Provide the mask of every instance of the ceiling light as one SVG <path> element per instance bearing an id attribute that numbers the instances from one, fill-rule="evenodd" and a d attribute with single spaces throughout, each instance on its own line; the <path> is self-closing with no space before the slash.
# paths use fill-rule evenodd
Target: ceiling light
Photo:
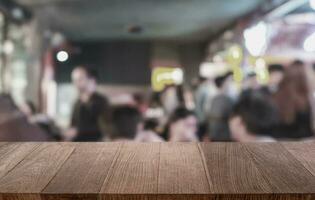
<path id="1" fill-rule="evenodd" d="M 310 0 L 310 7 L 315 10 L 315 0 Z"/>
<path id="2" fill-rule="evenodd" d="M 69 57 L 68 53 L 65 51 L 60 51 L 58 52 L 56 57 L 58 61 L 63 62 L 67 61 Z"/>
<path id="3" fill-rule="evenodd" d="M 12 16 L 16 19 L 23 19 L 24 15 L 23 10 L 20 8 L 17 7 L 13 9 L 12 12 Z"/>
<path id="4" fill-rule="evenodd" d="M 247 29 L 244 31 L 245 45 L 250 54 L 254 56 L 261 56 L 264 51 L 266 50 L 267 46 L 267 30 L 268 32 L 267 25 L 263 22 L 261 22 L 256 25 Z"/>
<path id="5" fill-rule="evenodd" d="M 303 47 L 305 51 L 310 52 L 314 52 L 315 50 L 315 33 L 314 33 L 307 38 L 306 39 L 304 42 Z"/>
<path id="6" fill-rule="evenodd" d="M 10 40 L 6 40 L 4 43 L 3 48 L 3 52 L 8 55 L 12 54 L 14 50 L 14 43 Z"/>

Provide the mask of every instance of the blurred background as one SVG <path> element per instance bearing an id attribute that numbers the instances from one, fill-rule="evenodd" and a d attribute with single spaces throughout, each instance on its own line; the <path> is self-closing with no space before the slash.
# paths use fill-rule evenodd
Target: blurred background
<path id="1" fill-rule="evenodd" d="M 313 136 L 314 87 L 315 39 L 315 0 L 160 0 L 0 0 L 0 141 L 106 141 L 129 140 L 144 142 L 183 141 L 233 141 L 244 142 L 259 141 L 266 142 L 300 140 L 312 140 Z"/>

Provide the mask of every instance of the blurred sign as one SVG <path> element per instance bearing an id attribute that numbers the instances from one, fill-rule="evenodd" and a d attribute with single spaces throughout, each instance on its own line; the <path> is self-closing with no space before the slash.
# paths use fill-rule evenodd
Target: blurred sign
<path id="1" fill-rule="evenodd" d="M 154 91 L 162 91 L 165 87 L 165 86 L 174 84 L 177 85 L 182 84 L 184 75 L 183 72 L 184 71 L 180 68 L 162 67 L 158 67 L 153 69 L 151 80 L 152 84 L 152 87 Z"/>
<path id="2" fill-rule="evenodd" d="M 201 77 L 208 78 L 214 78 L 218 76 L 220 76 L 230 71 L 230 67 L 225 63 L 223 62 L 219 63 L 205 62 L 200 64 L 199 74 Z"/>

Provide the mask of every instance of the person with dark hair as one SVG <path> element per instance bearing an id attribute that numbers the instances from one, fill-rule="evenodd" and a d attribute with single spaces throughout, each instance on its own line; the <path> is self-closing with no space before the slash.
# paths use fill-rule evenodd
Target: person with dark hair
<path id="1" fill-rule="evenodd" d="M 274 107 L 272 103 L 266 94 L 267 93 L 262 92 L 259 90 L 252 90 L 250 89 L 243 92 L 237 102 L 234 106 L 229 119 L 229 126 L 231 133 L 232 138 L 236 141 L 241 142 L 272 142 L 276 141 L 272 138 L 272 130 L 277 120 L 277 115 Z"/>
<path id="2" fill-rule="evenodd" d="M 71 126 L 70 130 L 66 133 L 66 139 L 74 141 L 98 141 L 102 140 L 103 136 L 101 129 L 101 123 L 107 120 L 109 115 L 109 104 L 107 98 L 99 94 L 96 90 L 97 85 L 96 74 L 91 70 L 87 68 L 81 66 L 74 69 L 72 73 L 72 80 L 79 93 L 79 98 L 76 103 L 75 103 L 71 120 Z"/>
<path id="3" fill-rule="evenodd" d="M 245 73 L 245 76 L 242 82 L 242 90 L 255 89 L 257 89 L 261 87 L 261 86 L 258 81 L 257 79 L 257 75 L 254 71 L 250 71 L 249 73 L 248 71 L 246 75 Z"/>
<path id="4" fill-rule="evenodd" d="M 162 142 L 163 140 L 152 130 L 150 130 L 144 129 L 143 117 L 139 110 L 135 107 L 128 105 L 125 105 L 114 108 L 112 113 L 111 120 L 113 128 L 112 129 L 111 140 L 116 141 L 120 141 L 124 140 L 142 142 Z"/>
<path id="5" fill-rule="evenodd" d="M 197 133 L 197 129 L 198 125 L 196 116 L 195 116 L 194 112 L 190 111 L 184 107 L 180 107 L 174 110 L 174 111 L 169 118 L 169 120 L 166 127 L 167 133 L 168 141 L 173 142 L 191 142 L 198 141 Z"/>
<path id="6" fill-rule="evenodd" d="M 160 123 L 155 119 L 146 119 L 141 126 L 140 130 L 139 130 L 137 135 L 135 139 L 135 141 L 140 142 L 164 142 L 163 138 L 161 137 L 157 134 L 157 130 L 159 125 L 158 123 Z"/>
<path id="7" fill-rule="evenodd" d="M 277 91 L 279 85 L 283 78 L 284 74 L 284 66 L 280 64 L 272 64 L 268 66 L 269 76 L 268 88 L 271 93 L 273 93 Z"/>
<path id="8" fill-rule="evenodd" d="M 211 105 L 209 115 L 208 129 L 209 131 L 211 141 L 231 141 L 230 134 L 228 124 L 228 117 L 231 111 L 233 105 L 238 93 L 237 89 L 233 80 L 232 74 L 233 73 L 229 72 L 225 74 L 216 78 L 215 83 L 218 89 L 218 94 L 214 98 Z"/>
<path id="9" fill-rule="evenodd" d="M 111 120 L 113 128 L 113 132 L 111 136 L 112 141 L 113 140 L 134 140 L 137 134 L 141 127 L 140 128 L 143 119 L 142 118 L 141 114 L 137 108 L 127 105 L 125 106 L 120 106 L 113 109 Z"/>
<path id="10" fill-rule="evenodd" d="M 310 97 L 314 96 L 309 87 L 307 80 L 307 67 L 303 62 L 299 61 L 295 61 L 285 69 L 283 80 L 280 83 L 277 92 L 273 95 L 273 99 L 280 117 L 279 122 L 276 127 L 277 131 L 276 138 L 287 139 L 303 139 L 307 138 L 314 137 L 312 126 L 312 118 Z"/>

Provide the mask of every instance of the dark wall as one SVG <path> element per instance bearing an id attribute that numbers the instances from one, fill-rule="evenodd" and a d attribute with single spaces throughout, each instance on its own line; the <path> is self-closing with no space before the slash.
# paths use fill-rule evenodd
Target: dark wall
<path id="1" fill-rule="evenodd" d="M 100 43 L 73 43 L 74 49 L 70 56 L 69 60 L 63 63 L 56 61 L 56 79 L 58 83 L 71 82 L 71 72 L 76 65 L 84 65 L 90 67 L 98 73 L 99 82 L 107 84 L 117 84 L 140 85 L 146 85 L 150 84 L 150 78 L 151 74 L 150 65 L 150 42 L 104 42 Z"/>
<path id="2" fill-rule="evenodd" d="M 197 77 L 199 74 L 199 70 L 200 64 L 204 61 L 205 57 L 205 54 L 206 44 L 202 43 L 193 43 L 189 44 L 185 44 L 179 45 L 179 56 L 180 62 L 184 70 L 185 74 L 185 81 L 187 84 L 191 83 L 192 79 Z"/>

